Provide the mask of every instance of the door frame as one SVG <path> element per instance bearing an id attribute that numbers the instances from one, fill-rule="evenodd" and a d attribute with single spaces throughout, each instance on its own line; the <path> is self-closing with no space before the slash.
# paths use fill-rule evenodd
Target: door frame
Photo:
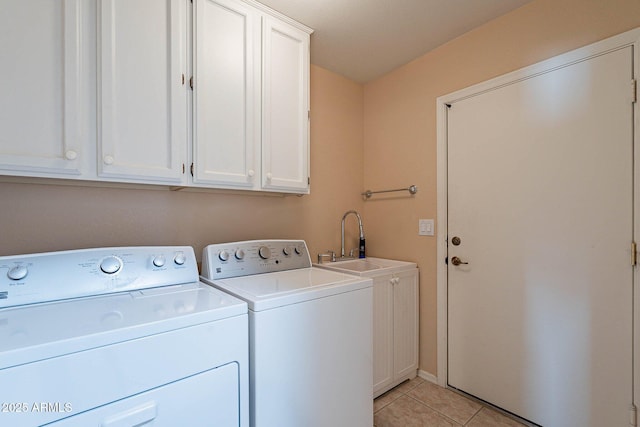
<path id="1" fill-rule="evenodd" d="M 500 76 L 436 98 L 437 128 L 437 266 L 437 382 L 441 387 L 447 387 L 448 379 L 448 279 L 447 266 L 444 261 L 447 257 L 448 213 L 448 166 L 447 149 L 448 145 L 447 124 L 448 105 L 493 90 L 512 84 L 621 48 L 633 46 L 634 80 L 639 80 L 640 58 L 640 27 L 623 33 Z M 633 313 L 633 385 L 633 401 L 636 406 L 640 406 L 640 350 L 640 306 L 640 292 L 635 290 L 640 282 L 640 267 L 636 266 L 633 275 L 634 286 L 633 295 L 634 300 Z M 633 240 L 640 244 L 640 173 L 636 173 L 640 165 L 640 155 L 638 146 L 640 127 L 638 108 L 633 109 L 633 137 L 634 153 L 633 166 L 634 176 L 633 181 L 634 195 Z"/>

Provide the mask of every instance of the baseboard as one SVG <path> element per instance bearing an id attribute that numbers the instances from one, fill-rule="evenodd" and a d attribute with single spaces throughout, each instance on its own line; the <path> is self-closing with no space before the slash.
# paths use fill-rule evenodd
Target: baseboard
<path id="1" fill-rule="evenodd" d="M 438 378 L 434 375 L 428 372 L 422 370 L 418 370 L 418 376 L 423 379 L 432 383 L 437 384 L 438 384 Z"/>

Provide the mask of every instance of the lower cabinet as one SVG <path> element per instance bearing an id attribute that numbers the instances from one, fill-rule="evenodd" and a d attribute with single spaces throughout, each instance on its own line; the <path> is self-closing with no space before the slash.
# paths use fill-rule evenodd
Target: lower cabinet
<path id="1" fill-rule="evenodd" d="M 377 397 L 404 381 L 413 378 L 417 375 L 418 361 L 418 268 L 412 268 L 410 270 L 374 277 L 374 308 L 373 341 L 374 345 L 373 370 L 373 396 Z"/>
<path id="2" fill-rule="evenodd" d="M 373 279 L 373 397 L 375 398 L 406 380 L 416 377 L 418 368 L 419 329 L 419 270 L 414 262 L 368 257 L 366 259 L 343 261 L 320 264 L 314 264 L 318 267 Z"/>

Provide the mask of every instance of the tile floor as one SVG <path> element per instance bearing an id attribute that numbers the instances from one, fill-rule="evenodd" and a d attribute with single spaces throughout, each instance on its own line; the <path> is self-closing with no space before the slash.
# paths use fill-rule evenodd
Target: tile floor
<path id="1" fill-rule="evenodd" d="M 462 427 L 523 427 L 524 425 L 493 410 L 452 391 L 451 391 L 417 377 L 415 379 L 405 382 L 374 400 L 374 427 Z"/>

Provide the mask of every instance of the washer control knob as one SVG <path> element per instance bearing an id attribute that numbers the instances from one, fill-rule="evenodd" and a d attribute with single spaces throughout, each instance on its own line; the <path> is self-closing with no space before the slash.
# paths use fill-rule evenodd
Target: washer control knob
<path id="1" fill-rule="evenodd" d="M 285 246 L 282 251 L 285 256 L 289 256 L 291 253 L 291 248 L 287 246 Z"/>
<path id="2" fill-rule="evenodd" d="M 121 270 L 122 265 L 122 261 L 118 257 L 114 256 L 109 256 L 104 258 L 100 264 L 100 268 L 104 273 L 109 274 L 114 274 Z"/>
<path id="3" fill-rule="evenodd" d="M 10 269 L 7 274 L 7 277 L 12 280 L 20 280 L 24 278 L 28 275 L 28 270 L 26 266 L 22 265 L 18 265 Z"/>
<path id="4" fill-rule="evenodd" d="M 159 256 L 154 257 L 153 261 L 153 265 L 156 267 L 163 267 L 165 264 L 166 260 L 164 256 L 163 255 L 159 255 Z"/>
<path id="5" fill-rule="evenodd" d="M 296 246 L 295 249 L 295 253 L 298 255 L 302 255 L 303 251 L 303 248 L 298 246 Z"/>
<path id="6" fill-rule="evenodd" d="M 239 249 L 235 251 L 235 258 L 238 260 L 242 260 L 245 256 L 245 252 L 243 249 Z"/>
<path id="7" fill-rule="evenodd" d="M 224 250 L 222 250 L 219 254 L 218 256 L 221 261 L 228 261 L 229 257 L 229 255 L 228 251 Z"/>
<path id="8" fill-rule="evenodd" d="M 265 259 L 265 260 L 270 258 L 271 254 L 271 252 L 269 248 L 265 246 L 261 246 L 258 251 L 260 258 Z"/>
<path id="9" fill-rule="evenodd" d="M 185 264 L 186 260 L 186 257 L 183 252 L 179 252 L 175 255 L 174 259 L 174 263 L 177 265 L 181 265 Z"/>

